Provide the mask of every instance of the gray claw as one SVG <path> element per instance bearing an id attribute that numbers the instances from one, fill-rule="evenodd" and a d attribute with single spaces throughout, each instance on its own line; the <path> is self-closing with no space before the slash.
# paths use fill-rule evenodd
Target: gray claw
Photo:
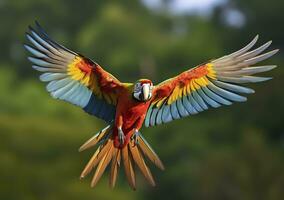
<path id="1" fill-rule="evenodd" d="M 118 136 L 120 144 L 121 145 L 123 145 L 124 144 L 125 136 L 121 128 L 119 128 L 118 131 Z"/>
<path id="2" fill-rule="evenodd" d="M 135 130 L 135 131 L 131 138 L 132 139 L 134 140 L 135 145 L 138 145 L 139 144 L 139 140 L 138 140 L 140 133 L 139 131 Z"/>

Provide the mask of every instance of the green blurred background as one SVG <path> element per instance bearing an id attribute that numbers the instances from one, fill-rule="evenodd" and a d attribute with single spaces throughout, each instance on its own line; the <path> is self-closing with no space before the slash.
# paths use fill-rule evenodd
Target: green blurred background
<path id="1" fill-rule="evenodd" d="M 108 177 L 106 173 L 96 188 L 90 188 L 90 177 L 80 181 L 78 176 L 94 149 L 79 154 L 77 149 L 86 140 L 105 126 L 105 123 L 84 113 L 81 109 L 72 105 L 52 99 L 45 90 L 44 85 L 37 80 L 38 73 L 32 70 L 22 45 L 26 40 L 24 36 L 27 26 L 38 20 L 51 36 L 58 42 L 95 60 L 122 81 L 132 82 L 141 77 L 151 78 L 156 84 L 189 68 L 213 58 L 218 57 L 238 49 L 251 40 L 256 34 L 260 34 L 261 43 L 273 39 L 273 48 L 284 49 L 284 11 L 284 1 L 274 0 L 204 0 L 200 1 L 190 0 L 95 0 L 76 1 L 38 0 L 0 0 L 0 138 L 0 199 L 34 200 L 81 199 L 115 200 L 188 199 L 284 199 L 284 130 L 283 126 L 284 112 L 284 60 L 282 51 L 264 63 L 276 64 L 280 67 L 266 74 L 275 78 L 271 81 L 250 86 L 258 92 L 250 96 L 248 102 L 212 110 L 190 117 L 152 128 L 144 128 L 142 132 L 164 162 L 166 169 L 163 173 L 151 166 L 158 185 L 154 188 L 148 186 L 140 173 L 137 178 L 138 190 L 134 192 L 128 186 L 122 169 L 116 188 L 112 191 L 108 186 Z"/>

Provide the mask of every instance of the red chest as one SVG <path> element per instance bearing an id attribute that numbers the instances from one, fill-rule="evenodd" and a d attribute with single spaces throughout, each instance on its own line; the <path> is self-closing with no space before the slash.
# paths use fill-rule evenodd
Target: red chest
<path id="1" fill-rule="evenodd" d="M 129 98 L 124 99 L 121 101 L 119 101 L 117 109 L 117 114 L 122 115 L 123 119 L 123 127 L 128 129 L 129 128 L 134 124 L 137 119 L 141 117 L 144 119 L 145 116 L 150 103 L 151 102 L 140 102 L 135 100 L 131 97 Z"/>
<path id="2" fill-rule="evenodd" d="M 151 102 L 152 101 L 142 102 L 138 101 L 133 98 L 131 93 L 130 90 L 124 90 L 119 94 L 116 110 L 115 129 L 113 130 L 114 138 L 114 142 L 116 147 L 120 146 L 120 144 L 118 138 L 118 133 L 117 128 L 121 126 L 123 132 L 125 136 L 124 146 L 125 145 L 129 142 L 130 138 L 133 134 L 134 133 L 134 129 L 138 129 L 139 130 L 143 124 L 148 108 Z"/>

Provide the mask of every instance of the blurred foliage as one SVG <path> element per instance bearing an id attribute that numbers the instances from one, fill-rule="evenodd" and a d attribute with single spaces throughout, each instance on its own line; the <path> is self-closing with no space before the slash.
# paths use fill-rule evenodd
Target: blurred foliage
<path id="1" fill-rule="evenodd" d="M 229 0 L 224 4 L 214 8 L 212 14 L 206 17 L 191 13 L 173 14 L 163 7 L 152 11 L 139 0 L 56 1 L 52 0 L 1 0 L 0 5 L 0 41 L 1 45 L 0 64 L 0 178 L 0 199 L 101 199 L 105 200 L 110 199 L 219 199 L 283 199 L 284 173 L 284 131 L 283 127 L 284 111 L 284 95 L 281 88 L 284 84 L 283 51 L 267 62 L 280 66 L 268 74 L 275 78 L 271 81 L 251 86 L 258 92 L 251 96 L 248 102 L 205 112 L 198 115 L 142 131 L 166 165 L 165 173 L 152 167 L 158 186 L 154 188 L 149 187 L 141 175 L 138 176 L 138 191 L 134 192 L 129 189 L 122 171 L 116 188 L 111 191 L 107 185 L 107 175 L 94 190 L 88 186 L 90 179 L 79 181 L 79 174 L 92 152 L 77 153 L 77 148 L 94 133 L 105 126 L 103 122 L 84 113 L 81 109 L 67 103 L 53 100 L 44 89 L 44 85 L 35 78 L 39 75 L 31 69 L 22 46 L 27 26 L 38 20 L 52 37 L 62 44 L 95 60 L 121 80 L 126 81 L 134 81 L 141 77 L 151 78 L 156 83 L 179 73 L 190 67 L 238 49 L 259 32 L 262 43 L 270 39 L 274 40 L 273 47 L 280 48 L 284 47 L 283 33 L 284 29 L 283 23 L 284 17 L 282 1 L 274 0 L 267 1 L 261 0 Z M 226 22 L 226 13 L 233 9 L 237 10 L 245 16 L 245 23 L 240 27 L 229 26 Z M 166 6 L 170 1 L 164 1 Z"/>

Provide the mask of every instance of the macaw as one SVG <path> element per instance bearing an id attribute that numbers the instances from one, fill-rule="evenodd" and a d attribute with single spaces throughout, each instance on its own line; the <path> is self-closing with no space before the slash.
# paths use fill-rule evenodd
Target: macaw
<path id="1" fill-rule="evenodd" d="M 110 164 L 110 176 L 109 183 L 111 187 L 115 186 L 119 168 L 122 160 L 124 165 L 126 177 L 132 189 L 136 189 L 135 173 L 133 167 L 135 163 L 150 184 L 155 187 L 155 181 L 144 159 L 146 157 L 162 170 L 164 166 L 160 159 L 141 134 L 140 130 L 143 124 L 147 127 L 163 124 L 174 120 L 193 115 L 211 108 L 216 108 L 222 105 L 230 105 L 234 102 L 243 102 L 247 100 L 244 94 L 253 94 L 254 90 L 240 85 L 244 83 L 253 83 L 265 81 L 272 78 L 252 76 L 256 74 L 274 69 L 275 65 L 254 66 L 255 64 L 268 58 L 277 53 L 278 49 L 263 53 L 270 45 L 270 41 L 259 47 L 252 50 L 258 39 L 258 35 L 246 46 L 235 52 L 217 59 L 212 60 L 188 70 L 155 86 L 150 79 L 140 79 L 134 83 L 123 83 L 102 68 L 99 64 L 80 54 L 72 51 L 52 40 L 37 22 L 35 29 L 30 26 L 26 36 L 29 43 L 24 45 L 25 49 L 33 55 L 27 58 L 33 64 L 33 68 L 41 73 L 40 80 L 48 83 L 46 88 L 53 98 L 63 100 L 81 107 L 84 111 L 105 121 L 109 125 L 95 135 L 80 147 L 79 152 L 97 145 L 99 146 L 81 173 L 81 178 L 83 178 L 96 168 L 91 184 L 93 188 L 98 182 L 106 168 Z"/>

